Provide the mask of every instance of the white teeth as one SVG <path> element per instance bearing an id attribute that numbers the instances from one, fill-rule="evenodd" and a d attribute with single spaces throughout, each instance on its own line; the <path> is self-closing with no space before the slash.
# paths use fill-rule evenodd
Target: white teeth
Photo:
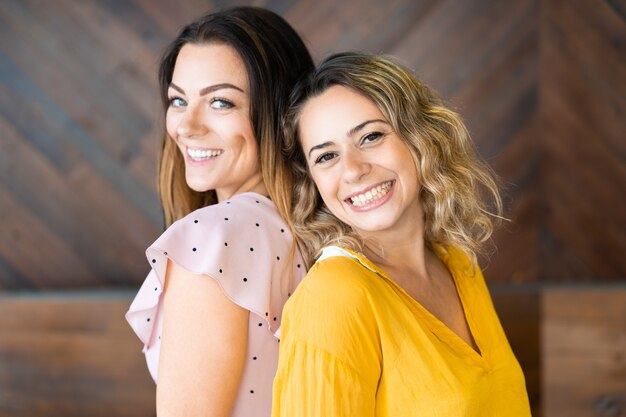
<path id="1" fill-rule="evenodd" d="M 187 148 L 187 152 L 190 157 L 195 161 L 200 161 L 208 159 L 219 155 L 224 151 L 220 150 L 193 149 Z"/>
<path id="2" fill-rule="evenodd" d="M 356 206 L 362 206 L 382 197 L 387 194 L 390 189 L 393 182 L 389 181 L 385 183 L 371 189 L 364 193 L 354 196 L 349 198 L 352 204 Z"/>

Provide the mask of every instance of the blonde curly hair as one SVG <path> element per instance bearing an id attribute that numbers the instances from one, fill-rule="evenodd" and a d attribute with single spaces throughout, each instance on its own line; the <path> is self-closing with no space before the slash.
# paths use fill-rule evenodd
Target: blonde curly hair
<path id="1" fill-rule="evenodd" d="M 280 183 L 274 185 L 281 190 L 277 204 L 279 210 L 290 226 L 310 265 L 326 245 L 336 245 L 362 252 L 364 243 L 351 227 L 338 219 L 325 205 L 311 177 L 299 138 L 298 126 L 300 113 L 309 99 L 320 95 L 333 85 L 345 86 L 363 95 L 375 103 L 398 135 L 409 147 L 416 165 L 421 187 L 420 196 L 425 218 L 425 232 L 423 237 L 426 243 L 453 246 L 463 251 L 475 265 L 485 243 L 490 237 L 496 224 L 502 219 L 502 204 L 495 178 L 490 168 L 477 157 L 468 132 L 459 115 L 447 108 L 437 93 L 417 80 L 408 70 L 388 57 L 349 52 L 330 56 L 308 77 L 300 82 L 292 93 L 284 122 L 285 133 L 281 150 L 284 164 L 280 166 Z"/>

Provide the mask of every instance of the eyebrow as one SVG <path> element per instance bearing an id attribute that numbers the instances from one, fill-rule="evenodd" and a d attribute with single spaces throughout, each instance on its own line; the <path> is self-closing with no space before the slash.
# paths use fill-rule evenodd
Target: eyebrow
<path id="1" fill-rule="evenodd" d="M 199 95 L 202 96 L 221 89 L 234 89 L 244 93 L 243 89 L 240 88 L 232 84 L 228 83 L 221 83 L 210 86 L 201 89 Z M 180 87 L 173 83 L 170 83 L 169 87 L 173 88 L 182 94 L 185 94 L 184 90 Z"/>
<path id="2" fill-rule="evenodd" d="M 369 124 L 379 122 L 387 124 L 390 124 L 386 121 L 381 119 L 371 119 L 373 120 L 368 120 L 354 127 L 347 132 L 347 136 L 352 136 L 357 133 Z"/>
<path id="3" fill-rule="evenodd" d="M 334 144 L 334 142 L 330 141 L 328 141 L 314 146 L 309 150 L 308 155 L 309 159 L 311 157 L 311 153 L 316 150 L 324 148 Z"/>
<path id="4" fill-rule="evenodd" d="M 357 133 L 369 124 L 379 122 L 389 124 L 387 121 L 380 119 L 372 119 L 359 124 L 351 129 L 347 132 L 347 136 L 352 136 Z M 327 147 L 335 143 L 331 141 L 329 141 L 316 145 L 311 148 L 308 153 L 308 157 L 310 158 L 313 151 Z"/>

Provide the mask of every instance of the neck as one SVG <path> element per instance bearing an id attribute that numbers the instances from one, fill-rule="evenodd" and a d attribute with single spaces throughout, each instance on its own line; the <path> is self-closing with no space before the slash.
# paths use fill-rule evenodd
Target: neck
<path id="1" fill-rule="evenodd" d="M 246 192 L 254 192 L 264 196 L 268 196 L 268 192 L 264 182 L 262 178 L 259 173 L 259 178 L 256 177 L 245 183 L 240 185 L 236 188 L 222 189 L 215 189 L 218 201 L 221 202 L 229 199 L 235 195 L 240 194 Z"/>
<path id="2" fill-rule="evenodd" d="M 423 239 L 415 239 L 415 242 L 403 242 L 405 243 L 396 242 L 384 244 L 370 240 L 365 241 L 365 255 L 384 270 L 410 270 L 421 276 L 428 276 L 427 265 L 427 258 L 429 255 L 429 251 Z"/>
<path id="3" fill-rule="evenodd" d="M 428 276 L 427 267 L 427 259 L 431 254 L 424 240 L 424 226 L 422 221 L 412 227 L 403 229 L 407 232 L 399 235 L 397 232 L 390 234 L 379 234 L 363 236 L 365 254 L 375 263 L 385 270 L 409 270 L 424 277 Z"/>

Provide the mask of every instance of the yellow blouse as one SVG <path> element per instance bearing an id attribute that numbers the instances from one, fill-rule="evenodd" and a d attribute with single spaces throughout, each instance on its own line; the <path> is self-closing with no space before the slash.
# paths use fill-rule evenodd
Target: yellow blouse
<path id="1" fill-rule="evenodd" d="M 462 251 L 452 248 L 435 248 L 453 276 L 470 330 L 479 349 L 480 354 L 411 297 L 379 268 L 363 256 L 331 246 L 334 254 L 316 263 L 284 307 L 277 376 L 274 381 L 272 417 L 407 416 L 434 417 L 504 417 L 531 416 L 523 373 L 510 347 L 495 311 L 482 274 L 478 268 L 473 269 Z M 341 252 L 345 256 L 333 256 Z"/>

